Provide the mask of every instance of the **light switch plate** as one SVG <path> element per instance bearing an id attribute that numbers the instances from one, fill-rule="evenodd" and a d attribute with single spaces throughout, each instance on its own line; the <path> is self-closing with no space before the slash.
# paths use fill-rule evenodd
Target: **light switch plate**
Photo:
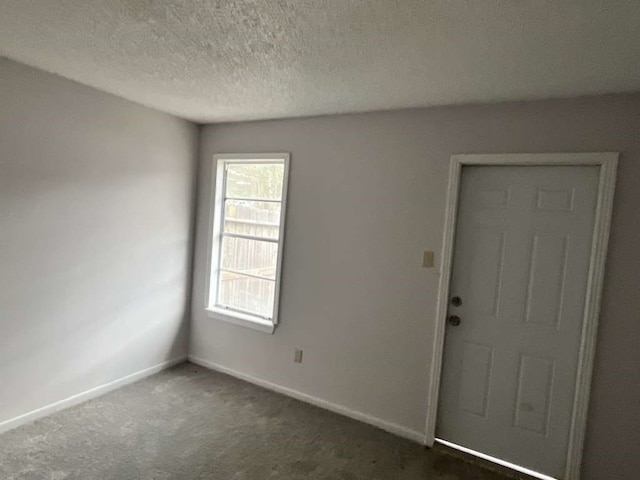
<path id="1" fill-rule="evenodd" d="M 425 268 L 433 268 L 434 266 L 434 252 L 432 251 L 424 251 L 423 253 L 423 257 L 422 266 Z"/>

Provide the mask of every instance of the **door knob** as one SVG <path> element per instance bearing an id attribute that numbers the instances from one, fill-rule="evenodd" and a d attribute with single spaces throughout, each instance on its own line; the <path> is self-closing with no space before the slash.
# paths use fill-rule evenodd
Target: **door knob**
<path id="1" fill-rule="evenodd" d="M 460 317 L 455 315 L 452 315 L 448 317 L 448 323 L 452 326 L 456 326 L 460 325 L 461 321 Z"/>

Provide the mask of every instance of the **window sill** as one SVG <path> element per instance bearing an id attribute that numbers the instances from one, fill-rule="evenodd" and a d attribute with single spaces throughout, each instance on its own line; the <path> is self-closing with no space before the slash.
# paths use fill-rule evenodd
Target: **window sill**
<path id="1" fill-rule="evenodd" d="M 271 321 L 245 314 L 238 312 L 231 312 L 227 310 L 213 307 L 204 308 L 209 318 L 211 318 L 227 322 L 236 325 L 259 331 L 264 333 L 273 334 L 275 329 L 275 325 Z"/>

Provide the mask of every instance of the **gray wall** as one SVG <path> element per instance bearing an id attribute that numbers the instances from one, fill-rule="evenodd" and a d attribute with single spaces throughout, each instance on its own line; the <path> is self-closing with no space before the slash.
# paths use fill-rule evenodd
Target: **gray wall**
<path id="1" fill-rule="evenodd" d="M 188 332 L 186 315 L 189 283 L 192 197 L 198 128 L 189 123 L 19 64 L 0 58 L 0 422 L 186 354 Z"/>
<path id="2" fill-rule="evenodd" d="M 424 431 L 430 350 L 438 275 L 437 271 L 420 268 L 422 249 L 441 250 L 448 157 L 453 153 L 622 151 L 619 173 L 584 466 L 584 480 L 638 479 L 640 448 L 640 304 L 637 293 L 640 282 L 640 256 L 638 252 L 640 189 L 640 95 L 446 108 L 210 126 L 204 129 L 200 162 L 192 323 L 191 355 L 224 367 L 323 399 L 419 433 Z M 283 271 L 281 324 L 272 336 L 207 318 L 203 310 L 210 189 L 211 157 L 215 152 L 273 152 L 292 152 L 289 205 Z M 304 348 L 304 363 L 293 364 L 294 347 Z"/>

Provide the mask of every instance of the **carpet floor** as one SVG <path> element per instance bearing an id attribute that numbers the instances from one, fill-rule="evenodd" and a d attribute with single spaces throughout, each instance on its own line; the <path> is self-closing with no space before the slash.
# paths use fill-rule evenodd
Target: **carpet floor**
<path id="1" fill-rule="evenodd" d="M 174 480 L 265 480 L 269 479 L 352 480 L 506 480 L 503 476 L 436 450 L 430 450 L 370 426 L 185 362 L 178 366 L 85 403 L 0 435 L 0 479 L 5 480 Z"/>

